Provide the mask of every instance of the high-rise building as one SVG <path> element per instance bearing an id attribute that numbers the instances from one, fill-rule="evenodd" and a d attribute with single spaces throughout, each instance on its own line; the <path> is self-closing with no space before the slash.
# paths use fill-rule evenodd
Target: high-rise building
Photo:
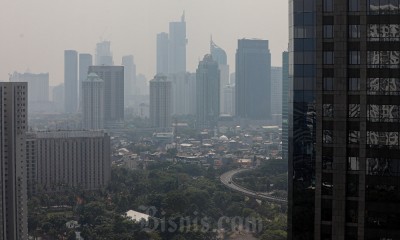
<path id="1" fill-rule="evenodd" d="M 78 83 L 79 89 L 79 110 L 82 110 L 82 86 L 82 82 L 86 80 L 87 79 L 89 66 L 91 66 L 93 65 L 93 61 L 92 56 L 91 54 L 84 53 L 80 53 L 82 54 L 79 54 L 79 85 Z"/>
<path id="2" fill-rule="evenodd" d="M 182 73 L 186 73 L 186 47 L 187 43 L 186 34 L 186 29 L 185 14 L 182 14 L 181 21 L 177 22 L 170 22 L 169 25 L 169 42 L 168 40 L 169 45 L 168 58 L 169 59 L 168 64 L 169 74 Z"/>
<path id="3" fill-rule="evenodd" d="M 168 78 L 172 84 L 172 95 L 173 111 L 173 115 L 196 115 L 196 74 L 192 73 L 177 73 L 175 74 L 170 74 Z"/>
<path id="4" fill-rule="evenodd" d="M 1 82 L 0 85 L 0 204 L 0 238 L 10 240 L 28 239 L 27 202 L 26 155 L 26 133 L 28 120 L 27 119 L 27 110 L 28 90 L 27 83 Z"/>
<path id="5" fill-rule="evenodd" d="M 28 182 L 29 192 L 33 194 L 38 193 L 63 191 L 69 188 L 79 187 L 84 190 L 95 190 L 105 187 L 109 182 L 111 175 L 111 166 L 110 137 L 102 131 L 57 131 L 53 132 L 33 132 L 27 134 L 27 148 L 33 156 L 31 159 L 35 161 L 30 169 L 31 175 Z"/>
<path id="6" fill-rule="evenodd" d="M 221 113 L 229 115 L 234 117 L 235 113 L 235 86 L 229 84 L 225 86 L 223 90 L 224 104 L 224 112 Z"/>
<path id="7" fill-rule="evenodd" d="M 229 66 L 227 63 L 227 55 L 225 51 L 214 43 L 212 39 L 211 38 L 210 45 L 210 52 L 212 56 L 212 57 L 218 64 L 220 72 L 220 109 L 221 113 L 226 114 L 228 113 L 228 109 L 225 109 L 225 102 L 224 102 L 226 98 L 224 95 L 224 90 L 226 86 L 230 84 L 229 79 Z"/>
<path id="8" fill-rule="evenodd" d="M 28 86 L 28 90 L 29 94 L 28 98 L 28 103 L 31 102 L 45 102 L 49 101 L 49 73 L 42 73 L 38 74 L 30 73 L 22 73 L 14 72 L 11 76 L 10 81 L 13 82 L 27 82 Z"/>
<path id="9" fill-rule="evenodd" d="M 164 75 L 168 74 L 169 70 L 168 69 L 168 63 L 169 59 L 168 55 L 169 43 L 168 33 L 163 32 L 158 34 L 157 35 L 157 61 L 157 74 L 164 74 Z"/>
<path id="10" fill-rule="evenodd" d="M 290 52 L 290 76 L 292 84 L 289 137 L 289 232 L 288 239 L 400 239 L 400 216 L 399 212 L 400 206 L 399 114 L 399 97 L 400 89 L 399 70 L 400 55 L 398 46 L 400 39 L 399 5 L 396 1 L 338 0 L 314 1 L 292 0 L 290 4 L 291 13 Z"/>
<path id="11" fill-rule="evenodd" d="M 124 66 L 89 66 L 89 73 L 94 73 L 98 75 L 98 77 L 104 81 L 104 124 L 106 128 L 113 128 L 118 127 L 123 124 L 124 116 Z"/>
<path id="12" fill-rule="evenodd" d="M 172 82 L 168 81 L 166 76 L 162 75 L 156 75 L 154 79 L 150 81 L 150 119 L 152 127 L 164 130 L 169 130 L 172 126 Z"/>
<path id="13" fill-rule="evenodd" d="M 30 73 L 22 73 L 14 72 L 10 77 L 11 82 L 28 82 L 28 90 L 29 94 L 28 99 L 28 112 L 35 112 L 39 110 L 39 105 L 45 105 L 49 103 L 49 73 L 42 73 L 38 74 Z"/>
<path id="14" fill-rule="evenodd" d="M 114 65 L 112 52 L 111 51 L 111 42 L 109 41 L 103 41 L 96 44 L 95 64 L 95 65 L 100 66 L 110 66 Z"/>
<path id="15" fill-rule="evenodd" d="M 122 66 L 124 66 L 124 101 L 126 106 L 130 102 L 131 102 L 133 96 L 135 92 L 134 91 L 136 88 L 136 66 L 134 62 L 134 56 L 132 55 L 122 56 Z"/>
<path id="16" fill-rule="evenodd" d="M 288 159 L 288 134 L 289 112 L 289 53 L 286 51 L 282 53 L 282 152 L 283 160 L 287 161 Z"/>
<path id="17" fill-rule="evenodd" d="M 271 57 L 268 40 L 239 39 L 238 42 L 238 48 L 236 54 L 236 75 L 235 79 L 236 101 L 236 116 L 240 118 L 254 120 L 265 120 L 270 119 L 271 115 Z"/>
<path id="18" fill-rule="evenodd" d="M 73 50 L 64 50 L 64 88 L 65 92 L 64 97 L 64 108 L 65 112 L 70 113 L 76 113 L 78 109 L 78 55 L 77 51 Z"/>
<path id="19" fill-rule="evenodd" d="M 90 73 L 87 78 L 87 79 L 82 82 L 83 97 L 82 102 L 83 106 L 82 110 L 83 120 L 82 124 L 84 129 L 90 130 L 93 129 L 104 129 L 104 81 L 98 77 L 95 73 Z"/>
<path id="20" fill-rule="evenodd" d="M 196 124 L 197 128 L 214 128 L 217 124 L 220 113 L 220 72 L 219 67 L 217 62 L 213 60 L 212 56 L 208 53 L 199 64 L 196 73 L 196 116 Z"/>
<path id="21" fill-rule="evenodd" d="M 64 84 L 63 83 L 53 87 L 53 91 L 52 89 L 52 101 L 57 112 L 64 112 L 64 96 L 65 92 L 64 88 Z"/>
<path id="22" fill-rule="evenodd" d="M 271 114 L 276 115 L 281 115 L 282 113 L 282 67 L 271 67 Z"/>

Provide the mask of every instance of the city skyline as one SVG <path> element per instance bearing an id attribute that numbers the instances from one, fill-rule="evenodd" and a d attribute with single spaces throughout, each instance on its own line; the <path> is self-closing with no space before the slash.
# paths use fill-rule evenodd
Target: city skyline
<path id="1" fill-rule="evenodd" d="M 257 38 L 270 40 L 273 66 L 279 66 L 281 61 L 280 53 L 287 49 L 287 42 L 279 39 L 287 39 L 287 15 L 282 13 L 287 12 L 287 3 L 277 0 L 267 2 L 260 0 L 253 1 L 250 5 L 238 0 L 230 1 L 224 0 L 216 3 L 211 1 L 201 2 L 176 0 L 165 2 L 155 0 L 143 2 L 135 1 L 117 4 L 113 3 L 96 1 L 96 8 L 92 7 L 94 2 L 90 0 L 83 2 L 73 1 L 65 2 L 44 0 L 39 3 L 21 3 L 7 2 L 0 12 L 0 29 L 4 30 L 0 50 L 4 53 L 0 58 L 2 65 L 0 72 L 0 81 L 8 81 L 8 74 L 16 71 L 23 72 L 28 69 L 32 72 L 50 72 L 50 86 L 57 85 L 63 81 L 63 50 L 68 49 L 74 49 L 80 52 L 86 52 L 95 55 L 95 48 L 97 43 L 103 40 L 111 41 L 111 49 L 114 59 L 121 59 L 122 56 L 131 54 L 135 56 L 138 69 L 138 73 L 144 73 L 149 80 L 156 72 L 156 34 L 167 30 L 169 22 L 179 21 L 184 10 L 186 14 L 188 44 L 187 49 L 187 68 L 189 72 L 194 72 L 200 59 L 208 52 L 210 34 L 228 53 L 228 64 L 234 69 L 234 56 L 237 40 L 243 38 Z M 7 24 L 8 12 L 13 12 L 12 19 L 16 19 L 12 26 Z M 122 13 L 111 17 L 106 17 L 109 11 Z M 275 18 L 281 18 L 281 24 L 276 24 Z M 237 18 L 238 13 L 247 17 Z M 83 21 L 72 21 L 72 17 Z M 48 14 L 48 8 L 53 10 Z M 8 59 L 4 56 L 14 56 Z M 160 7 L 153 8 L 154 4 Z M 207 10 L 207 16 L 203 13 Z M 52 20 L 53 15 L 56 23 Z"/>

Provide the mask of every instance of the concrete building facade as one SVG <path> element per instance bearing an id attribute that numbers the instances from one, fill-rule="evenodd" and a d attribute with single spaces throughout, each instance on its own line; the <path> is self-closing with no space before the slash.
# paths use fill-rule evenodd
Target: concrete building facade
<path id="1" fill-rule="evenodd" d="M 55 132 L 36 132 L 28 133 L 28 150 L 35 154 L 33 159 L 37 162 L 33 167 L 28 170 L 31 174 L 28 183 L 30 193 L 56 192 L 65 190 L 69 188 L 76 188 L 84 190 L 94 190 L 104 188 L 108 183 L 111 176 L 111 166 L 110 137 L 105 133 L 101 131 L 57 131 Z"/>
<path id="2" fill-rule="evenodd" d="M 82 113 L 83 117 L 83 121 L 82 123 L 83 129 L 90 130 L 104 129 L 104 81 L 98 77 L 95 73 L 90 73 L 86 80 L 82 82 L 83 96 L 83 111 Z"/>
<path id="3" fill-rule="evenodd" d="M 98 77 L 104 81 L 104 120 L 105 128 L 114 128 L 119 126 L 123 124 L 124 118 L 124 66 L 89 66 L 89 73 L 94 73 L 98 75 Z"/>
<path id="4" fill-rule="evenodd" d="M 0 82 L 0 238 L 10 240 L 28 239 L 27 202 L 26 154 L 26 139 L 28 107 L 27 105 L 28 95 L 28 88 L 27 83 L 4 82 Z"/>
<path id="5" fill-rule="evenodd" d="M 151 126 L 158 129 L 163 130 L 170 130 L 172 126 L 172 83 L 168 80 L 166 76 L 162 75 L 156 75 L 154 79 L 150 81 L 150 116 Z"/>
<path id="6" fill-rule="evenodd" d="M 220 113 L 220 72 L 219 67 L 217 62 L 213 60 L 212 56 L 208 53 L 199 64 L 196 73 L 196 116 L 196 124 L 197 128 L 213 128 L 217 126 L 218 120 Z"/>
<path id="7" fill-rule="evenodd" d="M 73 50 L 65 50 L 64 53 L 64 92 L 65 90 L 64 99 L 64 109 L 66 113 L 76 113 L 78 109 L 78 55 L 77 51 Z"/>
<path id="8" fill-rule="evenodd" d="M 268 40 L 240 39 L 238 42 L 238 48 L 236 54 L 236 76 L 235 78 L 236 102 L 235 106 L 236 110 L 236 116 L 243 119 L 258 120 L 267 120 L 271 118 L 271 57 Z"/>

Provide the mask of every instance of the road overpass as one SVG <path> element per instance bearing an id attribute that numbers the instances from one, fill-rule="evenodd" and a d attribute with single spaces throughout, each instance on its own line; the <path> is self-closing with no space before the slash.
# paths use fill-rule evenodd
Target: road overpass
<path id="1" fill-rule="evenodd" d="M 250 197 L 257 199 L 280 204 L 287 204 L 287 199 L 283 198 L 275 197 L 267 193 L 257 192 L 243 187 L 235 183 L 233 180 L 234 175 L 245 171 L 249 171 L 252 169 L 236 169 L 225 173 L 220 176 L 220 180 L 226 187 L 230 188 L 230 189 Z"/>

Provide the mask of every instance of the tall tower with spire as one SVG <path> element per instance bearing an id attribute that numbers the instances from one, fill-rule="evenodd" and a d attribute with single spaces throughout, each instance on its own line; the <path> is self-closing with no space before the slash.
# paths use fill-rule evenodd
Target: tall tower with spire
<path id="1" fill-rule="evenodd" d="M 186 36 L 186 32 L 185 11 L 181 18 L 181 22 L 169 22 L 169 43 L 168 66 L 170 74 L 182 73 L 186 73 L 186 49 L 187 41 Z"/>

